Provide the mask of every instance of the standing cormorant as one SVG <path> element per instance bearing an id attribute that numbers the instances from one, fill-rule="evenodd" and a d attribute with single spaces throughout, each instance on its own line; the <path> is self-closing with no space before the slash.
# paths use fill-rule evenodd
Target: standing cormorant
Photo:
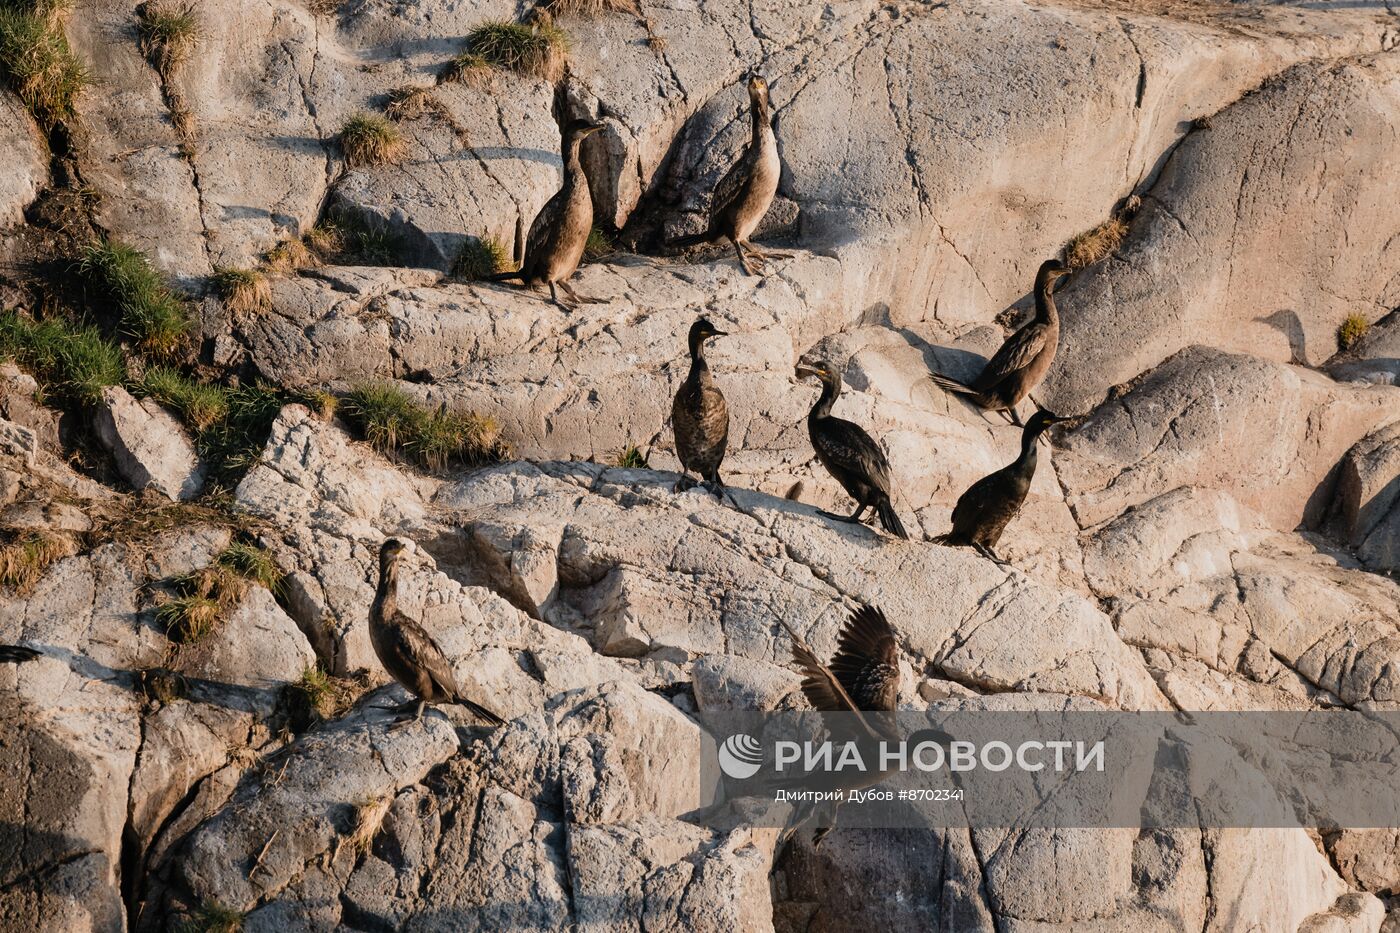
<path id="1" fill-rule="evenodd" d="M 41 652 L 34 649 L 18 645 L 0 645 L 0 663 L 9 663 L 18 664 L 31 661 L 41 656 Z"/>
<path id="2" fill-rule="evenodd" d="M 725 236 L 732 242 L 740 263 L 747 274 L 758 274 L 765 259 L 786 257 L 791 254 L 760 250 L 749 240 L 771 204 L 777 190 L 781 173 L 781 164 L 771 121 L 767 81 L 755 71 L 750 71 L 747 81 L 751 110 L 752 130 L 751 139 L 743 154 L 717 185 L 712 197 L 708 227 L 705 232 L 672 240 L 671 246 L 684 247 L 713 242 Z"/>
<path id="3" fill-rule="evenodd" d="M 821 513 L 840 521 L 859 522 L 867 508 L 874 508 L 885 530 L 901 539 L 909 537 L 891 503 L 891 484 L 889 464 L 881 448 L 860 426 L 830 414 L 840 390 L 841 379 L 826 363 L 799 364 L 796 374 L 799 379 L 812 374 L 822 383 L 822 393 L 808 415 L 809 436 L 818 459 L 856 502 L 858 508 L 848 517 L 825 512 Z"/>
<path id="4" fill-rule="evenodd" d="M 464 696 L 457 686 L 450 666 L 441 649 L 419 623 L 399 611 L 397 601 L 399 559 L 406 546 L 400 539 L 390 538 L 383 543 L 380 552 L 380 575 L 377 592 L 369 614 L 371 644 L 386 671 L 417 698 L 400 708 L 401 714 L 416 706 L 412 721 L 421 718 L 425 705 L 443 703 L 462 705 L 492 725 L 504 725 L 502 718 Z M 411 718 L 400 718 L 400 725 Z"/>
<path id="5" fill-rule="evenodd" d="M 1016 461 L 977 481 L 959 497 L 952 514 L 953 527 L 950 532 L 934 539 L 936 543 L 972 547 L 985 556 L 1001 564 L 1006 564 L 995 552 L 994 548 L 1008 523 L 1018 514 L 1028 494 L 1037 466 L 1037 437 L 1052 424 L 1068 420 L 1041 409 L 1034 414 L 1023 428 L 1021 452 Z"/>
<path id="6" fill-rule="evenodd" d="M 966 384 L 945 375 L 931 374 L 931 380 L 944 389 L 968 397 L 983 409 L 1000 412 L 1015 424 L 1022 424 L 1015 408 L 1043 379 L 1055 356 L 1059 335 L 1059 319 L 1052 292 L 1057 279 L 1072 271 L 1058 259 L 1050 259 L 1039 267 L 1034 286 L 1036 313 L 1033 319 L 1007 339 L 973 382 Z"/>
<path id="7" fill-rule="evenodd" d="M 729 414 L 724 396 L 714 381 L 704 356 L 704 341 L 712 337 L 725 336 L 726 332 L 717 330 L 706 317 L 700 317 L 690 328 L 688 338 L 691 366 L 687 377 L 680 387 L 673 401 L 672 416 L 677 454 L 684 472 L 676 485 L 676 492 L 692 485 L 688 473 L 693 470 L 700 475 L 711 492 L 720 498 L 724 489 L 719 470 L 726 451 L 729 427 Z"/>
<path id="8" fill-rule="evenodd" d="M 562 308 L 571 307 L 560 301 L 556 287 L 562 287 L 574 304 L 594 301 L 579 296 L 567 282 L 577 269 L 593 224 L 593 205 L 587 178 L 582 167 L 580 155 L 583 138 L 605 127 L 603 122 L 576 119 L 567 124 L 562 133 L 563 181 L 561 189 L 546 203 L 533 220 L 524 248 L 524 255 L 520 257 L 519 228 L 517 228 L 517 261 L 522 263 L 517 271 L 497 274 L 490 277 L 490 281 L 520 280 L 526 287 L 542 282 L 548 285 L 552 300 Z"/>

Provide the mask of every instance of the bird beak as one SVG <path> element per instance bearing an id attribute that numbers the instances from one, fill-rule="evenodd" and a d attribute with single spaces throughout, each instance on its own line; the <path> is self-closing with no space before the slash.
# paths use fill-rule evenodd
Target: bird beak
<path id="1" fill-rule="evenodd" d="M 585 136 L 590 135 L 603 129 L 606 127 L 606 123 L 600 121 L 592 124 L 585 128 L 583 135 Z"/>
<path id="2" fill-rule="evenodd" d="M 729 332 L 718 330 L 712 330 L 706 335 L 709 337 L 713 337 L 728 336 Z"/>

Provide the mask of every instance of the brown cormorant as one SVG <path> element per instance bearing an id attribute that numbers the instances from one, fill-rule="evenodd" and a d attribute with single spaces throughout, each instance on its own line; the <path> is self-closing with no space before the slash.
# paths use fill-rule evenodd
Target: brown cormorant
<path id="1" fill-rule="evenodd" d="M 563 288 L 574 305 L 594 301 L 579 296 L 566 281 L 577 269 L 593 224 L 593 205 L 587 178 L 582 167 L 580 154 L 583 138 L 605 127 L 605 123 L 578 119 L 567 124 L 562 133 L 563 181 L 561 189 L 546 203 L 533 220 L 524 248 L 524 255 L 515 257 L 522 263 L 517 271 L 497 274 L 490 277 L 490 281 L 520 280 L 527 287 L 541 282 L 548 285 L 552 301 L 563 308 L 571 307 L 560 301 L 556 287 Z M 519 250 L 519 235 L 517 230 L 517 254 Z"/>
<path id="2" fill-rule="evenodd" d="M 1021 423 L 1015 408 L 1043 379 L 1055 356 L 1059 335 L 1059 319 L 1052 292 L 1057 279 L 1072 271 L 1058 259 L 1050 259 L 1039 267 L 1034 286 L 1036 313 L 1033 319 L 1007 339 L 973 382 L 967 384 L 937 373 L 931 374 L 931 380 L 946 390 L 966 396 L 983 409 L 1001 412 L 1017 425 Z"/>
<path id="3" fill-rule="evenodd" d="M 1041 409 L 1034 414 L 1023 428 L 1021 453 L 1015 462 L 977 481 L 959 497 L 952 514 L 953 527 L 950 532 L 935 539 L 935 543 L 972 547 L 985 556 L 1001 564 L 1006 564 L 995 552 L 994 548 L 1008 523 L 1018 514 L 1028 494 L 1037 466 L 1037 438 L 1052 424 L 1068 420 Z"/>
<path id="4" fill-rule="evenodd" d="M 799 379 L 814 374 L 822 383 L 822 393 L 808 415 L 809 436 L 818 459 L 856 502 L 858 508 L 848 517 L 825 512 L 821 513 L 833 519 L 859 523 L 867 508 L 874 509 L 886 531 L 902 539 L 908 536 L 891 502 L 891 484 L 889 463 L 879 445 L 857 424 L 831 415 L 831 410 L 840 390 L 841 379 L 826 363 L 799 364 L 796 373 Z"/>
<path id="5" fill-rule="evenodd" d="M 747 274 L 758 274 L 765 259 L 785 257 L 791 254 L 758 249 L 749 239 L 767 211 L 776 193 L 781 173 L 781 164 L 771 121 L 768 86 L 766 80 L 756 72 L 750 72 L 747 79 L 750 102 L 752 127 L 751 140 L 739 159 L 717 185 L 712 197 L 708 226 L 704 232 L 670 241 L 672 246 L 687 247 L 727 238 L 732 242 L 740 263 Z"/>
<path id="6" fill-rule="evenodd" d="M 383 543 L 380 552 L 380 575 L 377 592 L 369 615 L 371 643 L 385 670 L 417 699 L 400 708 L 401 714 L 417 707 L 411 721 L 421 718 L 425 705 L 443 703 L 461 705 L 492 725 L 502 725 L 505 721 L 494 713 L 465 697 L 458 688 L 449 663 L 438 645 L 419 623 L 399 611 L 397 601 L 399 559 L 405 548 L 404 542 L 391 537 Z M 400 718 L 400 725 L 410 719 Z"/>
<path id="7" fill-rule="evenodd" d="M 41 656 L 41 652 L 34 649 L 18 645 L 0 645 L 0 663 L 8 663 L 19 664 L 33 660 Z"/>
<path id="8" fill-rule="evenodd" d="M 724 396 L 714 381 L 704 356 L 705 339 L 727 335 L 724 331 L 717 330 L 706 317 L 700 317 L 690 328 L 688 338 L 691 366 L 687 377 L 680 387 L 673 401 L 672 415 L 677 454 L 684 472 L 676 485 L 677 492 L 692 485 L 688 473 L 693 470 L 700 475 L 712 493 L 722 497 L 724 487 L 719 470 L 726 451 L 729 427 L 729 414 Z"/>

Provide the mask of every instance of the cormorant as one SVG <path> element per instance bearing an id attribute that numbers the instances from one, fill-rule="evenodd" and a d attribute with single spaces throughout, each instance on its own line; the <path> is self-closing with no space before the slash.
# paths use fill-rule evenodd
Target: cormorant
<path id="1" fill-rule="evenodd" d="M 18 645 L 0 645 L 0 663 L 6 663 L 21 664 L 35 659 L 41 656 L 41 652 L 34 649 Z"/>
<path id="2" fill-rule="evenodd" d="M 688 338 L 691 366 L 687 377 L 680 387 L 673 401 L 672 415 L 677 454 L 684 472 L 676 485 L 676 492 L 692 485 L 688 473 L 693 470 L 700 475 L 712 493 L 722 497 L 724 487 L 719 470 L 726 451 L 729 427 L 729 414 L 724 396 L 715 383 L 704 356 L 705 339 L 727 335 L 724 331 L 716 330 L 707 317 L 700 317 L 690 328 Z"/>
<path id="3" fill-rule="evenodd" d="M 908 536 L 891 502 L 891 484 L 889 464 L 882 450 L 862 428 L 852 422 L 832 416 L 831 411 L 840 390 L 841 379 L 827 364 L 799 364 L 796 372 L 798 379 L 812 374 L 822 382 L 822 393 L 808 415 L 808 425 L 811 442 L 819 460 L 858 505 L 851 516 L 840 516 L 825 512 L 821 513 L 837 520 L 859 523 L 867 508 L 873 507 L 886 531 L 902 539 Z"/>
<path id="4" fill-rule="evenodd" d="M 504 720 L 494 713 L 465 697 L 458 688 L 450 666 L 441 649 L 420 624 L 399 611 L 397 601 L 399 558 L 406 546 L 400 539 L 390 538 L 383 543 L 380 552 L 380 575 L 377 592 L 369 615 L 371 643 L 386 671 L 417 698 L 400 708 L 401 714 L 416 706 L 412 721 L 421 718 L 425 705 L 444 703 L 464 706 L 492 725 L 504 725 Z"/>
<path id="5" fill-rule="evenodd" d="M 750 71 L 747 80 L 751 109 L 752 131 L 751 139 L 743 154 L 717 185 L 712 197 L 708 227 L 705 232 L 675 239 L 669 245 L 686 247 L 713 242 L 726 236 L 733 244 L 740 263 L 747 274 L 758 274 L 765 259 L 788 257 L 788 253 L 761 250 L 749 240 L 771 204 L 779 184 L 781 165 L 769 110 L 769 95 L 767 81 L 755 71 Z"/>
<path id="6" fill-rule="evenodd" d="M 995 552 L 994 548 L 1008 523 L 1018 514 L 1028 494 L 1037 465 L 1037 439 L 1050 425 L 1067 420 L 1045 410 L 1038 410 L 1023 428 L 1021 454 L 1013 463 L 977 481 L 959 497 L 952 514 L 953 527 L 950 532 L 935 539 L 935 543 L 974 547 L 978 552 L 1000 564 L 1006 564 Z"/>
<path id="7" fill-rule="evenodd" d="M 1015 408 L 1043 379 L 1055 356 L 1059 334 L 1059 319 L 1052 292 L 1057 279 L 1072 271 L 1058 259 L 1050 259 L 1039 267 L 1034 286 L 1036 313 L 1033 319 L 1008 338 L 972 383 L 966 384 L 945 375 L 931 374 L 931 380 L 944 389 L 968 397 L 983 409 L 1000 412 L 1015 424 L 1022 424 Z"/>
<path id="8" fill-rule="evenodd" d="M 573 303 L 589 303 L 595 300 L 580 297 L 566 281 L 577 269 L 593 224 L 593 204 L 587 178 L 582 167 L 580 156 L 582 139 L 606 126 L 603 122 L 576 119 L 567 124 L 562 133 L 563 186 L 541 209 L 532 222 L 522 258 L 517 227 L 517 260 L 522 264 L 517 271 L 497 274 L 489 277 L 490 281 L 518 280 L 527 286 L 542 282 L 548 285 L 553 302 L 563 308 L 571 307 L 560 301 L 556 287 L 562 287 Z"/>

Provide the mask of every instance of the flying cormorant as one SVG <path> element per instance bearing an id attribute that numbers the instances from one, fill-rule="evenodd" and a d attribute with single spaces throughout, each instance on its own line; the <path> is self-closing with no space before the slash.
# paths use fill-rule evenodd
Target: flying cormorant
<path id="1" fill-rule="evenodd" d="M 718 184 L 712 197 L 708 227 L 705 232 L 676 239 L 669 245 L 683 247 L 713 242 L 725 236 L 732 242 L 741 265 L 747 274 L 758 274 L 765 259 L 786 257 L 791 254 L 759 249 L 749 240 L 768 209 L 778 188 L 782 168 L 771 122 L 767 81 L 755 71 L 750 71 L 747 80 L 751 109 L 752 131 L 751 139 L 743 154 Z"/>
<path id="2" fill-rule="evenodd" d="M 712 337 L 725 336 L 726 332 L 717 330 L 706 317 L 700 317 L 690 328 L 688 338 L 691 366 L 687 377 L 680 387 L 673 401 L 672 415 L 677 454 L 684 472 L 676 487 L 677 492 L 692 485 L 688 473 L 692 470 L 700 475 L 712 493 L 722 497 L 724 487 L 719 470 L 726 451 L 729 427 L 729 414 L 724 396 L 714 381 L 704 356 L 704 341 Z"/>
<path id="3" fill-rule="evenodd" d="M 953 528 L 950 532 L 935 539 L 935 543 L 972 547 L 985 556 L 1001 564 L 1006 564 L 995 552 L 994 548 L 1008 523 L 1018 514 L 1028 494 L 1037 466 L 1037 438 L 1052 424 L 1068 420 L 1041 409 L 1034 414 L 1023 428 L 1021 452 L 1016 461 L 977 481 L 959 497 L 952 515 Z"/>
<path id="4" fill-rule="evenodd" d="M 517 260 L 522 264 L 517 271 L 497 274 L 490 277 L 490 281 L 520 280 L 526 287 L 542 282 L 548 285 L 552 300 L 563 309 L 571 306 L 560 301 L 556 287 L 563 288 L 574 305 L 594 301 L 579 296 L 567 282 L 577 269 L 593 224 L 593 204 L 588 181 L 581 164 L 580 154 L 583 138 L 605 127 L 603 122 L 576 119 L 567 124 L 562 133 L 563 181 L 561 189 L 546 203 L 533 220 L 524 248 L 523 258 L 519 254 L 519 231 L 517 227 Z"/>
<path id="5" fill-rule="evenodd" d="M 808 415 L 809 436 L 818 459 L 856 502 L 857 508 L 849 517 L 823 512 L 827 516 L 838 520 L 859 523 L 867 508 L 873 507 L 886 531 L 902 539 L 908 536 L 891 502 L 891 484 L 889 464 L 881 448 L 860 426 L 830 414 L 840 390 L 841 379 L 826 363 L 799 364 L 796 374 L 799 379 L 812 374 L 822 383 L 822 393 Z"/>
<path id="6" fill-rule="evenodd" d="M 495 726 L 505 724 L 502 718 L 464 696 L 457 686 L 450 666 L 441 649 L 419 623 L 399 611 L 397 601 L 399 559 L 406 546 L 400 539 L 390 538 L 383 543 L 380 552 L 380 580 L 369 618 L 371 643 L 386 671 L 417 698 L 399 709 L 402 714 L 415 707 L 414 716 L 400 719 L 400 724 L 421 718 L 425 705 L 444 703 L 464 706 L 480 718 Z"/>
<path id="7" fill-rule="evenodd" d="M 0 663 L 9 663 L 18 664 L 33 660 L 41 656 L 41 652 L 34 649 L 18 645 L 0 645 Z"/>
<path id="8" fill-rule="evenodd" d="M 1015 408 L 1043 379 L 1055 356 L 1059 335 L 1059 319 L 1052 292 L 1057 279 L 1069 273 L 1068 267 L 1057 259 L 1051 259 L 1040 265 L 1034 285 L 1036 313 L 1033 319 L 1009 337 L 972 383 L 967 384 L 937 373 L 931 374 L 931 380 L 946 390 L 966 396 L 983 409 L 1002 412 L 1012 423 L 1022 424 Z"/>

